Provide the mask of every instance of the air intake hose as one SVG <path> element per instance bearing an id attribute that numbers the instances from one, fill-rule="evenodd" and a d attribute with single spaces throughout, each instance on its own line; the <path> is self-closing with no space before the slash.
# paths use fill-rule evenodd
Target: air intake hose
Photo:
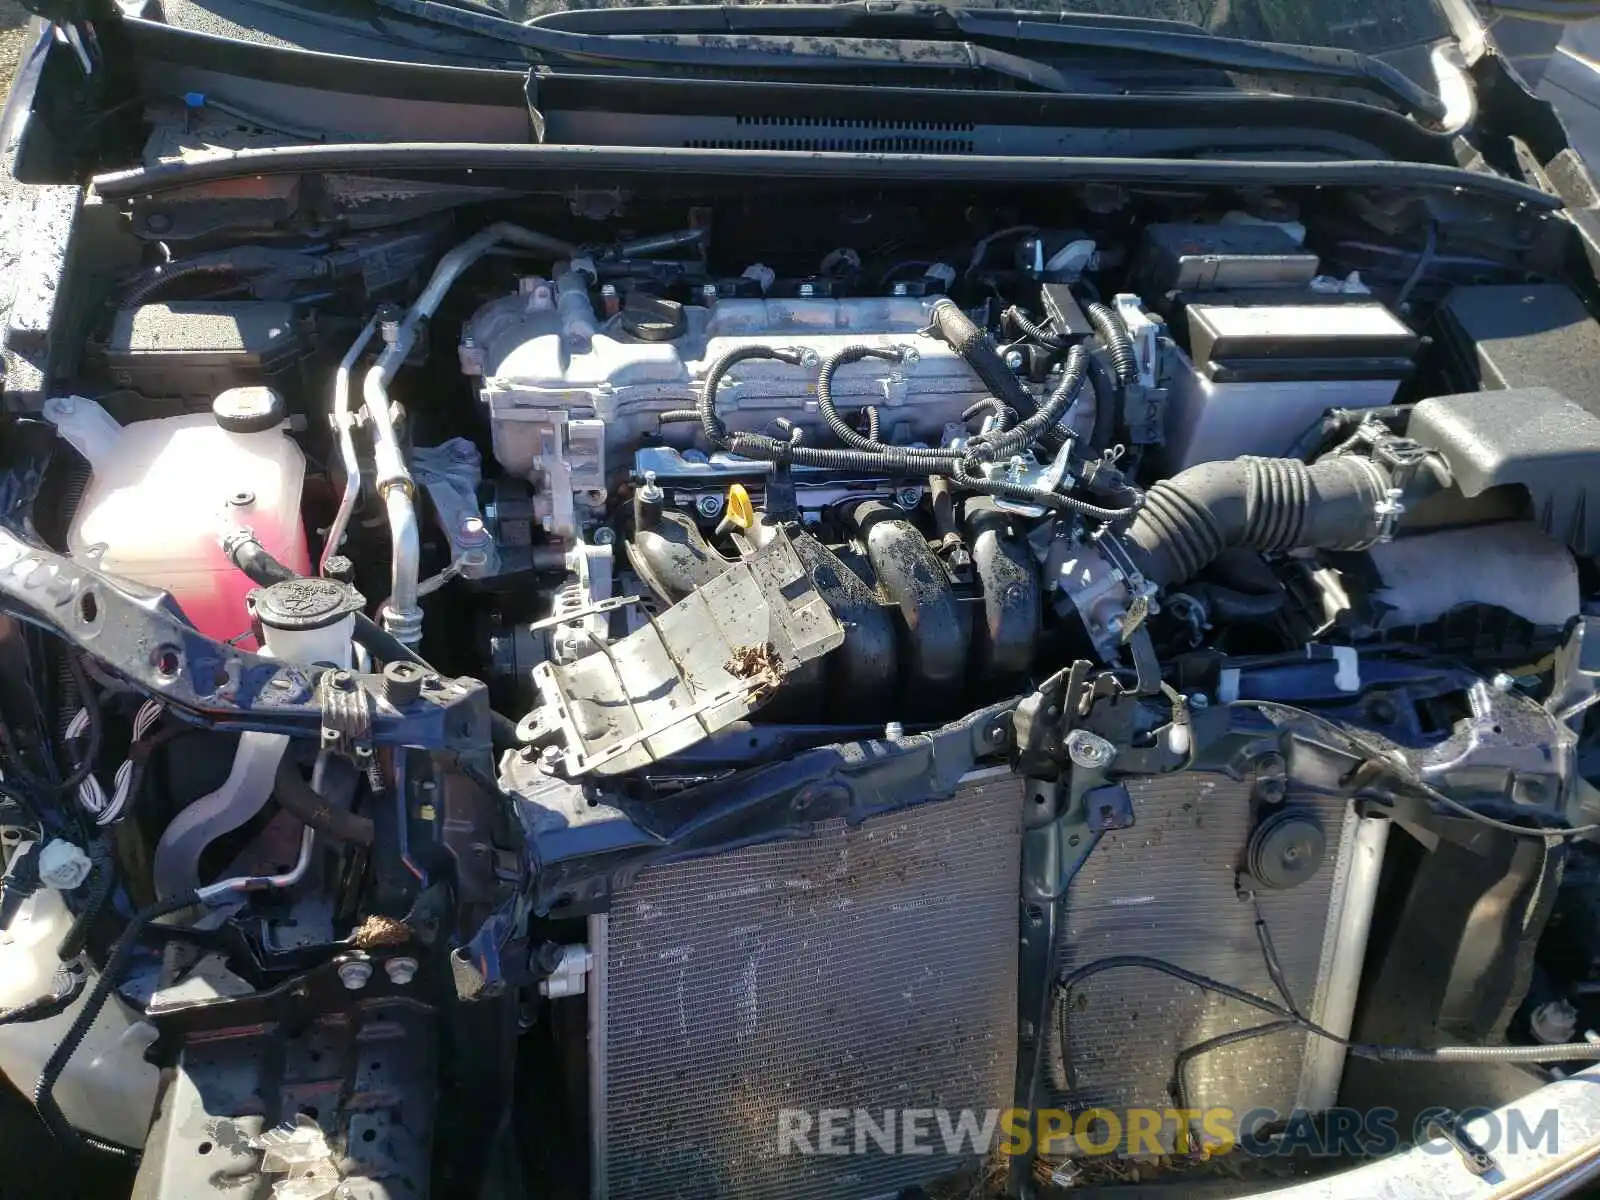
<path id="1" fill-rule="evenodd" d="M 1299 460 L 1246 457 L 1197 465 L 1153 486 L 1122 538 L 1145 576 L 1164 588 L 1190 580 L 1229 547 L 1281 552 L 1296 549 L 1358 549 L 1373 542 L 1382 532 L 1382 506 L 1393 483 L 1388 471 L 1368 458 L 1352 455 L 1330 455 L 1309 466 Z M 1437 489 L 1438 482 L 1429 470 L 1417 471 L 1413 488 L 1419 496 Z"/>

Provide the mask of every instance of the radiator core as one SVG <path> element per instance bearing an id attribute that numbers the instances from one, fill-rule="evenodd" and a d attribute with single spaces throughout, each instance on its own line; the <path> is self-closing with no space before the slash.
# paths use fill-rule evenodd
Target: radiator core
<path id="1" fill-rule="evenodd" d="M 615 897 L 609 916 L 594 919 L 591 941 L 598 962 L 590 993 L 595 1196 L 608 1200 L 646 1200 L 669 1197 L 845 1200 L 884 1196 L 974 1164 L 972 1156 L 863 1154 L 812 1156 L 777 1153 L 780 1110 L 991 1109 L 1009 1106 L 1016 1060 L 1016 978 L 1022 782 L 1004 772 L 972 777 L 957 796 L 851 826 L 829 822 L 813 838 L 747 847 L 712 857 L 649 868 Z"/>

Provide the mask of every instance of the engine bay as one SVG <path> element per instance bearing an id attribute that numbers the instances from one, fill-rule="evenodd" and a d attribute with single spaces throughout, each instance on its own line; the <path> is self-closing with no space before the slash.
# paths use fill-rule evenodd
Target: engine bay
<path id="1" fill-rule="evenodd" d="M 1414 1116 L 1455 1068 L 1465 1104 L 1496 1104 L 1592 1058 L 1597 983 L 1594 726 L 1600 435 L 1592 288 L 1564 267 L 1569 230 L 1549 213 L 1428 192 L 1088 185 L 1010 202 L 941 188 L 800 190 L 634 202 L 526 196 L 253 238 L 108 205 L 78 367 L 9 436 L 5 656 L 0 1069 L 63 1141 L 140 1158 L 135 1195 L 195 1197 L 238 1179 L 287 1197 L 444 1195 L 504 1170 L 538 1196 L 847 1196 L 1043 1194 L 1086 1182 L 1267 1178 L 1181 1114 L 1270 1109 L 1273 1130 L 1375 1096 Z M 1002 1157 L 972 1143 L 924 1154 L 773 1152 L 785 1127 L 808 1148 L 826 1137 L 826 1112 L 1066 1112 L 1067 1127 Z M 1178 1113 L 1106 1158 L 1083 1113 Z"/>

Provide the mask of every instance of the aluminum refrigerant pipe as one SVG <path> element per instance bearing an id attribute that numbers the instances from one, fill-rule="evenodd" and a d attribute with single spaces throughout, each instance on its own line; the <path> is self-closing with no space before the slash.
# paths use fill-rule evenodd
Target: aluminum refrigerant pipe
<path id="1" fill-rule="evenodd" d="M 350 383 L 355 364 L 378 330 L 378 318 L 375 314 L 365 325 L 339 364 L 335 376 L 332 406 L 332 416 L 338 439 L 339 450 L 346 474 L 343 492 L 338 509 L 328 529 L 318 571 L 326 575 L 329 559 L 337 555 L 360 492 L 361 474 L 354 438 L 353 419 L 350 409 Z"/>
<path id="2" fill-rule="evenodd" d="M 419 328 L 433 316 L 449 289 L 470 266 L 495 246 L 507 243 L 550 254 L 554 258 L 572 258 L 577 252 L 572 245 L 550 236 L 502 222 L 488 226 L 443 255 L 423 291 L 401 320 L 381 324 L 385 347 L 363 379 L 363 399 L 373 433 L 376 486 L 386 502 L 394 551 L 390 597 L 379 614 L 386 629 L 403 644 L 414 645 L 421 641 L 422 614 L 418 592 L 420 553 L 414 498 L 415 487 L 406 464 L 393 417 L 387 388 L 416 345 Z"/>

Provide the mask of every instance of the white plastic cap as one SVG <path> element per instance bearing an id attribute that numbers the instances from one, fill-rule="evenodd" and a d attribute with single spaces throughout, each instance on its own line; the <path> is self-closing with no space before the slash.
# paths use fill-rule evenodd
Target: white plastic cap
<path id="1" fill-rule="evenodd" d="M 46 886 L 63 891 L 75 889 L 83 883 L 90 873 L 92 866 L 91 859 L 76 845 L 62 839 L 54 839 L 46 845 L 40 853 L 38 862 L 40 879 Z"/>

